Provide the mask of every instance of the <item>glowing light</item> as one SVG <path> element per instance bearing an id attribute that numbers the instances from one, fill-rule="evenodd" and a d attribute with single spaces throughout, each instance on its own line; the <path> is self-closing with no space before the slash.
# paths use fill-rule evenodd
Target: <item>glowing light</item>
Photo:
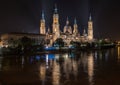
<path id="1" fill-rule="evenodd" d="M 2 68 L 2 57 L 0 57 L 0 72 Z"/>
<path id="2" fill-rule="evenodd" d="M 118 62 L 120 62 L 120 47 L 118 47 Z"/>
<path id="3" fill-rule="evenodd" d="M 3 47 L 2 42 L 1 40 L 0 45 L 0 47 Z"/>
<path id="4" fill-rule="evenodd" d="M 22 56 L 22 64 L 24 64 L 24 56 Z"/>
<path id="5" fill-rule="evenodd" d="M 46 68 L 48 68 L 48 53 L 46 56 Z"/>
<path id="6" fill-rule="evenodd" d="M 8 46 L 9 45 L 5 45 L 6 49 Z"/>
<path id="7" fill-rule="evenodd" d="M 69 79 L 69 75 L 72 71 L 72 62 L 70 58 L 65 58 L 63 66 L 65 74 L 66 74 L 66 78 Z"/>
<path id="8" fill-rule="evenodd" d="M 72 63 L 74 75 L 76 78 L 78 71 L 78 66 L 76 61 L 73 61 L 73 65 Z"/>
<path id="9" fill-rule="evenodd" d="M 56 63 L 56 61 L 54 61 L 53 70 L 53 76 L 52 74 L 53 78 L 53 82 L 52 80 L 53 85 L 60 85 L 60 68 L 59 64 Z"/>
<path id="10" fill-rule="evenodd" d="M 24 66 L 24 56 L 22 56 L 22 60 L 21 65 L 22 63 L 22 69 Z"/>
<path id="11" fill-rule="evenodd" d="M 55 55 L 53 54 L 48 54 L 48 59 L 50 60 L 55 58 Z"/>
<path id="12" fill-rule="evenodd" d="M 63 56 L 66 60 L 68 58 L 68 54 L 64 54 Z"/>
<path id="13" fill-rule="evenodd" d="M 35 58 L 37 59 L 35 60 L 40 60 L 40 56 L 37 55 Z"/>
<path id="14" fill-rule="evenodd" d="M 105 59 L 108 60 L 109 53 L 108 49 L 105 54 Z"/>
<path id="15" fill-rule="evenodd" d="M 45 47 L 48 48 L 48 46 Z"/>
<path id="16" fill-rule="evenodd" d="M 40 76 L 41 80 L 44 80 L 46 76 L 45 73 L 46 75 L 46 69 L 44 65 L 40 65 Z"/>
<path id="17" fill-rule="evenodd" d="M 93 85 L 93 81 L 94 69 L 94 61 L 92 53 L 88 56 L 88 73 L 89 81 L 90 85 Z"/>
<path id="18" fill-rule="evenodd" d="M 0 62 L 0 72 L 2 67 L 1 63 Z"/>
<path id="19" fill-rule="evenodd" d="M 95 53 L 95 60 L 97 60 L 97 55 L 98 55 L 96 50 Z"/>
<path id="20" fill-rule="evenodd" d="M 59 54 L 55 54 L 55 59 L 59 59 Z"/>

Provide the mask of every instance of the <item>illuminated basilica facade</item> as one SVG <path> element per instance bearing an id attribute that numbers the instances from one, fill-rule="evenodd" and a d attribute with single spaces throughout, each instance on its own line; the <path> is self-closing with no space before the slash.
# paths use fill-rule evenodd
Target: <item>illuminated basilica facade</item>
<path id="1" fill-rule="evenodd" d="M 50 28 L 48 28 L 46 29 L 44 14 L 42 11 L 42 17 L 40 21 L 40 34 L 42 34 L 46 35 L 46 40 L 49 40 L 50 41 L 49 45 L 52 45 L 54 41 L 58 38 L 62 38 L 66 44 L 67 45 L 69 45 L 71 41 L 86 42 L 92 42 L 93 40 L 93 23 L 91 18 L 91 14 L 88 21 L 88 28 L 87 32 L 84 28 L 83 34 L 79 34 L 81 33 L 79 32 L 76 18 L 74 20 L 73 29 L 72 26 L 69 25 L 69 20 L 67 16 L 66 24 L 63 29 L 63 33 L 60 29 L 59 18 L 58 10 L 56 6 L 55 7 L 53 15 L 52 31 L 51 32 Z"/>

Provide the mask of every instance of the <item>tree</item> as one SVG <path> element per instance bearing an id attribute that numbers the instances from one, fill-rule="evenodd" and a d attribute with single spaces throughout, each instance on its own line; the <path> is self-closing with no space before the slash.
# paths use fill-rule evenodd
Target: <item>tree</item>
<path id="1" fill-rule="evenodd" d="M 45 43 L 48 45 L 49 43 L 50 45 L 50 39 L 46 39 Z"/>
<path id="2" fill-rule="evenodd" d="M 54 44 L 54 46 L 63 47 L 64 47 L 64 42 L 62 38 L 57 38 Z"/>
<path id="3" fill-rule="evenodd" d="M 17 40 L 15 40 L 12 38 L 11 37 L 8 41 L 9 47 L 14 48 L 18 46 L 18 44 Z"/>
<path id="4" fill-rule="evenodd" d="M 34 42 L 29 38 L 25 36 L 19 39 L 19 46 L 23 51 L 27 51 L 32 49 L 31 48 Z"/>

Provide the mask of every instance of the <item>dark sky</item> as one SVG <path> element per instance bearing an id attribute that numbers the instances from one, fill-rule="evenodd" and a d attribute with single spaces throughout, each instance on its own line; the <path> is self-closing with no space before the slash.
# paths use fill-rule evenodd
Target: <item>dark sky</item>
<path id="1" fill-rule="evenodd" d="M 58 10 L 60 18 L 60 28 L 62 29 L 65 24 L 66 17 L 68 16 L 70 21 L 71 25 L 73 24 L 73 20 L 76 16 L 79 27 L 80 32 L 82 32 L 84 28 L 87 29 L 87 23 L 89 14 L 90 14 L 91 12 L 94 25 L 94 36 L 97 38 L 110 38 L 115 40 L 120 40 L 120 6 L 118 0 L 5 0 L 0 2 L 0 33 L 15 32 L 22 32 L 39 33 L 39 21 L 41 17 L 41 10 L 44 10 L 45 14 L 46 24 L 47 28 L 48 26 L 51 27 L 52 25 L 52 17 L 54 5 L 56 2 L 58 6 Z"/>

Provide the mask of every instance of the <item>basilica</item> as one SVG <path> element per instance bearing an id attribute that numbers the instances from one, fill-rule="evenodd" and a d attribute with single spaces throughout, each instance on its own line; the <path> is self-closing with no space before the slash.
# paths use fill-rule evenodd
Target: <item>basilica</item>
<path id="1" fill-rule="evenodd" d="M 39 34 L 31 33 L 20 33 L 16 32 L 8 33 L 4 33 L 0 35 L 0 47 L 9 47 L 14 46 L 14 41 L 18 41 L 22 38 L 24 37 L 28 37 L 29 38 L 35 42 L 35 45 L 53 46 L 53 43 L 57 42 L 56 41 L 56 39 L 62 38 L 62 39 L 64 42 L 64 46 L 70 46 L 70 43 L 71 41 L 83 43 L 86 42 L 92 42 L 94 41 L 93 32 L 93 24 L 92 20 L 91 15 L 89 16 L 88 21 L 88 26 L 87 30 L 84 29 L 82 34 L 80 34 L 78 27 L 76 18 L 75 17 L 73 26 L 70 25 L 68 17 L 66 20 L 66 23 L 63 29 L 63 31 L 61 31 L 59 21 L 59 16 L 57 6 L 55 6 L 54 13 L 53 12 L 53 17 L 52 28 L 50 29 L 51 28 L 46 28 L 46 24 L 44 14 L 44 12 L 42 12 L 42 16 L 40 22 L 40 32 Z"/>
<path id="2" fill-rule="evenodd" d="M 81 35 L 78 29 L 77 21 L 75 17 L 73 27 L 72 29 L 72 26 L 69 25 L 69 20 L 67 16 L 66 24 L 63 29 L 63 31 L 60 30 L 59 17 L 57 6 L 56 5 L 54 11 L 53 15 L 52 30 L 49 29 L 51 28 L 46 28 L 46 24 L 44 16 L 44 14 L 42 11 L 42 17 L 40 21 L 40 34 L 46 35 L 46 36 L 45 40 L 49 40 L 49 41 L 48 45 L 50 46 L 54 43 L 57 38 L 62 38 L 64 42 L 65 42 L 67 46 L 69 45 L 71 41 L 84 42 L 92 42 L 94 38 L 93 37 L 93 23 L 91 18 L 91 14 L 89 17 L 88 24 L 88 29 L 86 32 L 85 28 L 83 32 Z"/>

